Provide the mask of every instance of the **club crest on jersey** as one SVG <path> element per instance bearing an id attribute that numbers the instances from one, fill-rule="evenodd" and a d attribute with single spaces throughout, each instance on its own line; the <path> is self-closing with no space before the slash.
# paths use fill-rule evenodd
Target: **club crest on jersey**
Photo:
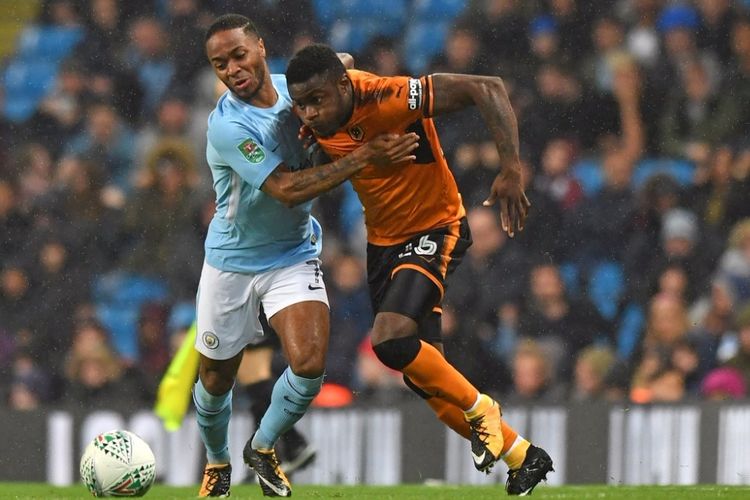
<path id="1" fill-rule="evenodd" d="M 418 79 L 410 78 L 408 81 L 408 91 L 407 102 L 409 110 L 414 110 L 419 109 L 422 105 L 423 92 L 422 87 L 422 82 Z"/>
<path id="2" fill-rule="evenodd" d="M 349 127 L 348 133 L 353 140 L 358 141 L 362 141 L 364 136 L 364 130 L 358 125 L 356 125 L 350 128 Z"/>
<path id="3" fill-rule="evenodd" d="M 239 150 L 242 154 L 250 163 L 257 164 L 262 162 L 265 158 L 265 153 L 262 147 L 252 139 L 247 139 L 237 146 Z"/>

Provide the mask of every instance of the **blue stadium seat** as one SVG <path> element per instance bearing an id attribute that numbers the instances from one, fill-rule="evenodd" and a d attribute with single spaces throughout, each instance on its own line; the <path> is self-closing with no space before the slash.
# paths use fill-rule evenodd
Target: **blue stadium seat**
<path id="1" fill-rule="evenodd" d="M 424 73 L 428 68 L 430 61 L 443 50 L 449 27 L 449 23 L 418 22 L 409 26 L 405 35 L 403 48 L 404 60 L 405 64 L 412 74 L 417 75 Z"/>
<path id="2" fill-rule="evenodd" d="M 645 315 L 641 306 L 631 303 L 626 306 L 620 318 L 616 339 L 617 345 L 617 355 L 619 359 L 626 360 L 630 358 L 638 345 L 645 322 Z"/>
<path id="3" fill-rule="evenodd" d="M 588 285 L 588 294 L 589 298 L 604 318 L 611 320 L 615 317 L 618 311 L 620 299 L 624 289 L 624 271 L 620 263 L 608 261 L 595 265 L 589 276 Z"/>
<path id="4" fill-rule="evenodd" d="M 600 191 L 604 183 L 604 176 L 602 170 L 601 164 L 597 161 L 593 159 L 584 159 L 576 163 L 571 170 L 572 174 L 581 185 L 584 191 L 586 197 L 591 197 Z"/>
<path id="5" fill-rule="evenodd" d="M 124 307 L 120 305 L 110 304 L 99 304 L 96 309 L 97 316 L 99 320 L 106 328 L 109 332 L 111 341 L 113 346 L 120 355 L 126 358 L 135 359 L 138 357 L 138 349 L 137 328 L 139 313 L 139 307 Z"/>
<path id="6" fill-rule="evenodd" d="M 33 114 L 42 98 L 54 87 L 58 63 L 45 60 L 32 59 L 28 61 L 17 59 L 10 62 L 0 78 L 0 82 L 5 92 L 5 106 L 3 110 L 3 115 L 11 121 L 20 122 L 26 120 Z"/>
<path id="7" fill-rule="evenodd" d="M 37 97 L 46 93 L 54 86 L 57 69 L 57 63 L 44 60 L 36 60 L 24 61 L 19 59 L 15 59 L 9 63 L 2 76 L 3 86 L 10 97 L 21 96 Z"/>
<path id="8" fill-rule="evenodd" d="M 462 13 L 466 6 L 467 0 L 414 0 L 413 9 L 413 18 L 420 21 L 424 21 L 428 20 L 435 21 L 450 21 Z"/>
<path id="9" fill-rule="evenodd" d="M 386 35 L 391 36 L 395 35 L 400 31 L 401 27 L 400 23 L 396 22 L 389 22 L 375 19 L 353 20 L 340 20 L 335 22 L 331 28 L 328 36 L 330 44 L 335 50 L 356 53 L 362 51 L 373 37 L 377 35 Z"/>
<path id="10" fill-rule="evenodd" d="M 39 101 L 39 99 L 35 97 L 32 98 L 15 96 L 10 99 L 6 99 L 5 106 L 2 111 L 4 116 L 9 120 L 13 122 L 22 122 L 30 118 L 36 109 Z"/>
<path id="11" fill-rule="evenodd" d="M 325 30 L 329 30 L 333 24 L 340 16 L 342 8 L 341 4 L 342 2 L 338 0 L 313 0 L 313 6 L 318 22 Z"/>
<path id="12" fill-rule="evenodd" d="M 148 302 L 162 302 L 168 299 L 168 290 L 164 284 L 157 280 L 126 272 L 115 272 L 100 276 L 94 283 L 92 295 L 97 307 L 97 313 L 100 320 L 109 330 L 115 347 L 121 355 L 132 358 L 137 357 L 137 324 L 141 307 Z"/>
<path id="13" fill-rule="evenodd" d="M 637 166 L 633 175 L 633 186 L 637 189 L 641 187 L 647 179 L 656 174 L 662 173 L 670 175 L 682 186 L 686 186 L 691 184 L 693 180 L 694 170 L 694 165 L 690 162 L 684 160 L 667 158 L 659 159 L 643 159 Z"/>
<path id="14" fill-rule="evenodd" d="M 268 58 L 267 61 L 271 73 L 276 74 L 281 74 L 285 73 L 287 64 L 288 62 L 286 58 L 280 57 L 274 57 L 272 58 Z"/>
<path id="15" fill-rule="evenodd" d="M 565 285 L 566 291 L 570 297 L 577 296 L 580 292 L 580 288 L 579 284 L 580 274 L 579 266 L 573 262 L 562 262 L 559 267 L 559 273 Z"/>
<path id="16" fill-rule="evenodd" d="M 80 28 L 67 28 L 44 26 L 32 26 L 25 29 L 21 34 L 19 39 L 17 52 L 20 58 L 27 60 L 32 59 L 37 60 L 56 61 L 60 61 L 66 57 L 75 46 L 79 42 L 84 38 L 84 30 Z"/>
<path id="17" fill-rule="evenodd" d="M 374 1 L 352 0 L 340 0 L 339 2 L 341 9 L 340 13 L 341 17 L 346 18 L 352 21 L 363 20 L 385 22 L 389 23 L 403 21 L 407 16 L 407 2 L 404 0 L 382 0 Z"/>

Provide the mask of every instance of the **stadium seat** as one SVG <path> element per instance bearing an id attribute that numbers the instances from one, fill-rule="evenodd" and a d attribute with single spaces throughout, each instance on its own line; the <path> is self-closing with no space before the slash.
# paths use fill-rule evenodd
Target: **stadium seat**
<path id="1" fill-rule="evenodd" d="M 21 96 L 36 97 L 44 94 L 54 86 L 57 69 L 57 63 L 44 60 L 32 60 L 26 61 L 19 59 L 15 59 L 9 63 L 2 76 L 2 80 L 5 90 L 11 97 L 16 96 Z"/>
<path id="2" fill-rule="evenodd" d="M 580 278 L 580 271 L 578 265 L 572 262 L 563 262 L 559 267 L 559 273 L 565 285 L 566 291 L 570 297 L 577 296 L 580 292 L 579 280 Z"/>
<path id="3" fill-rule="evenodd" d="M 616 335 L 617 349 L 617 357 L 622 360 L 630 359 L 636 348 L 641 337 L 641 333 L 643 329 L 645 321 L 645 316 L 642 307 L 632 302 L 625 307 L 620 317 Z"/>
<path id="4" fill-rule="evenodd" d="M 333 24 L 340 16 L 342 8 L 341 4 L 342 2 L 338 0 L 313 0 L 313 7 L 319 24 L 327 31 L 330 29 Z"/>
<path id="5" fill-rule="evenodd" d="M 95 282 L 93 288 L 93 297 L 96 304 L 98 318 L 107 328 L 110 332 L 113 345 L 121 355 L 133 359 L 137 357 L 138 353 L 137 324 L 141 308 L 146 302 L 162 302 L 168 299 L 168 290 L 162 283 L 157 280 L 125 272 L 117 272 L 100 276 Z"/>
<path id="6" fill-rule="evenodd" d="M 467 0 L 415 0 L 413 6 L 413 18 L 419 21 L 449 21 L 460 15 L 467 5 Z"/>
<path id="7" fill-rule="evenodd" d="M 17 52 L 20 58 L 26 60 L 42 60 L 58 62 L 65 58 L 75 46 L 79 42 L 84 38 L 84 30 L 80 28 L 67 28 L 44 26 L 31 26 L 23 31 L 19 39 Z"/>
<path id="8" fill-rule="evenodd" d="M 430 61 L 443 50 L 449 26 L 448 23 L 418 22 L 409 26 L 405 35 L 403 49 L 405 63 L 412 74 L 417 75 L 424 73 L 428 68 Z"/>
<path id="9" fill-rule="evenodd" d="M 374 37 L 378 35 L 395 36 L 401 29 L 401 23 L 397 21 L 390 22 L 377 19 L 362 19 L 358 20 L 340 20 L 335 22 L 331 28 L 328 37 L 330 45 L 336 50 L 357 53 L 365 49 L 369 41 Z"/>
<path id="10" fill-rule="evenodd" d="M 586 197 L 591 197 L 600 191 L 604 183 L 604 178 L 601 165 L 598 161 L 591 159 L 585 159 L 578 162 L 573 166 L 571 171 L 576 180 L 580 183 Z"/>
<path id="11" fill-rule="evenodd" d="M 26 120 L 33 114 L 42 98 L 53 88 L 56 80 L 57 63 L 47 60 L 25 60 L 17 59 L 10 62 L 0 77 L 0 81 L 5 92 L 5 106 L 3 110 L 3 115 L 11 121 L 20 122 Z"/>
<path id="12" fill-rule="evenodd" d="M 624 271 L 620 263 L 608 261 L 595 265 L 589 277 L 588 284 L 588 294 L 589 298 L 604 318 L 611 320 L 615 317 L 618 311 L 620 299 L 624 288 Z"/>
<path id="13" fill-rule="evenodd" d="M 682 186 L 686 186 L 692 184 L 694 173 L 694 165 L 690 162 L 683 160 L 667 158 L 659 159 L 643 159 L 637 166 L 633 175 L 633 186 L 637 189 L 641 187 L 645 182 L 649 178 L 656 174 L 663 173 L 670 175 Z"/>
<path id="14" fill-rule="evenodd" d="M 407 5 L 405 0 L 385 0 L 373 1 L 351 0 L 342 0 L 339 2 L 341 10 L 340 17 L 352 20 L 358 20 L 379 21 L 391 23 L 395 22 L 398 23 L 407 17 Z"/>

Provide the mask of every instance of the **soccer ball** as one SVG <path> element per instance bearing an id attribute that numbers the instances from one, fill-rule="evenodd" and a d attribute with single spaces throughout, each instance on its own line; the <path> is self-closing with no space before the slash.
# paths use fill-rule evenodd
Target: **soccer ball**
<path id="1" fill-rule="evenodd" d="M 155 457 L 148 444 L 138 436 L 128 431 L 122 430 L 114 430 L 97 435 L 86 448 L 80 461 L 80 474 L 83 482 L 94 497 L 112 496 L 119 497 L 137 497 L 142 496 L 150 489 L 155 477 Z"/>

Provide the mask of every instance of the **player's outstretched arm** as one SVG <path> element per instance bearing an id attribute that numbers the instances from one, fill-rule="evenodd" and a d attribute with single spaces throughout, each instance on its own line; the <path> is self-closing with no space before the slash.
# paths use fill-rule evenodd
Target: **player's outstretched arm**
<path id="1" fill-rule="evenodd" d="M 391 165 L 416 159 L 413 153 L 418 146 L 418 135 L 413 133 L 403 135 L 383 134 L 364 144 L 345 157 L 330 163 L 302 170 L 291 172 L 282 163 L 267 178 L 261 188 L 264 192 L 291 207 L 310 200 L 337 186 L 368 165 Z"/>
<path id="2" fill-rule="evenodd" d="M 530 203 L 523 190 L 520 165 L 518 128 L 516 118 L 511 106 L 503 81 L 498 77 L 455 74 L 433 74 L 432 79 L 433 105 L 432 112 L 433 116 L 461 109 L 473 105 L 478 107 L 496 145 L 500 156 L 500 171 L 492 183 L 489 196 L 483 204 L 487 207 L 499 200 L 502 228 L 512 237 L 517 229 L 522 230 L 530 207 Z"/>

